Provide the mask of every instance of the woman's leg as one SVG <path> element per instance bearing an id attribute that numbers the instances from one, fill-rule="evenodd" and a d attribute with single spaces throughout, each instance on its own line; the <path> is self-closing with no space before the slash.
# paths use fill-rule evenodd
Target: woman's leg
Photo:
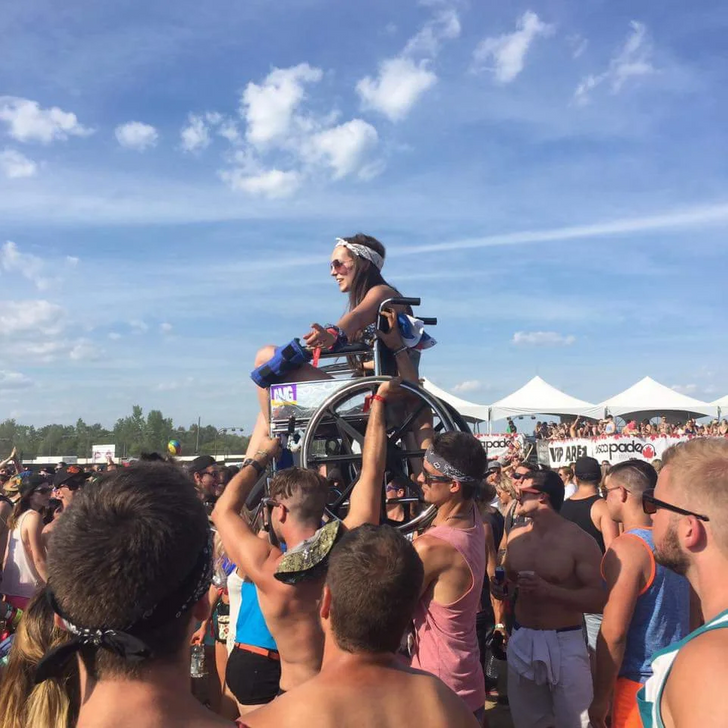
<path id="1" fill-rule="evenodd" d="M 252 457 L 260 450 L 270 431 L 269 412 L 269 389 L 256 386 L 256 392 L 261 410 L 251 435 L 245 456 Z M 303 364 L 288 374 L 286 378 L 287 382 L 313 381 L 331 379 L 330 375 L 309 364 Z M 255 367 L 261 366 L 271 359 L 275 352 L 275 346 L 269 345 L 259 349 L 255 359 Z"/>

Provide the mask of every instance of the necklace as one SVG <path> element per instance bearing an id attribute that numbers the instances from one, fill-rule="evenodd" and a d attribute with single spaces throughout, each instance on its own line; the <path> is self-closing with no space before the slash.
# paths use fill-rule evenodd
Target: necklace
<path id="1" fill-rule="evenodd" d="M 445 522 L 451 520 L 460 519 L 464 520 L 466 519 L 470 520 L 470 515 L 462 514 L 456 514 L 445 518 Z"/>

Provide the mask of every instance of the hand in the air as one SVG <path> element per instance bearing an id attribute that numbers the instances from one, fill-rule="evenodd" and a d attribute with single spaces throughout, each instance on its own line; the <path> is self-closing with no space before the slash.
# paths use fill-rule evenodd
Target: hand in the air
<path id="1" fill-rule="evenodd" d="M 376 394 L 385 399 L 389 399 L 402 394 L 401 384 L 402 380 L 401 377 L 395 377 L 380 384 Z"/>
<path id="2" fill-rule="evenodd" d="M 399 329 L 396 312 L 391 309 L 383 309 L 382 316 L 388 325 L 388 330 L 386 333 L 378 329 L 376 332 L 377 337 L 381 340 L 388 349 L 395 351 L 403 346 L 403 341 Z"/>
<path id="3" fill-rule="evenodd" d="M 280 455 L 282 447 L 280 439 L 277 436 L 272 438 L 266 438 L 261 445 L 261 452 L 264 452 L 271 460 L 275 459 Z"/>
<path id="4" fill-rule="evenodd" d="M 303 337 L 307 347 L 312 348 L 330 349 L 336 343 L 336 337 L 317 323 L 313 323 L 311 326 L 311 331 Z"/>

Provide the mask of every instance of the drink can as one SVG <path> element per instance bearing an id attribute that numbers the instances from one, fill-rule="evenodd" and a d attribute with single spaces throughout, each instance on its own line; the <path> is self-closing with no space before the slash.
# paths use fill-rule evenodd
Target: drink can
<path id="1" fill-rule="evenodd" d="M 501 584 L 505 582 L 505 568 L 502 566 L 497 566 L 495 570 L 495 575 L 494 579 L 497 584 Z"/>

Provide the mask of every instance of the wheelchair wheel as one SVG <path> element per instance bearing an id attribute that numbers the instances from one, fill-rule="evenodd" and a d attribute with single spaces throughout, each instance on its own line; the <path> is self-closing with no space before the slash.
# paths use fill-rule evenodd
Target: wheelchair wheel
<path id="1" fill-rule="evenodd" d="M 360 476 L 363 444 L 368 418 L 365 408 L 365 398 L 376 392 L 380 383 L 390 378 L 385 376 L 358 379 L 348 383 L 325 400 L 311 418 L 305 432 L 301 448 L 301 467 L 330 470 L 333 466 L 339 470 L 342 484 L 329 500 L 326 512 L 330 517 L 344 518 L 348 509 L 349 497 Z M 388 523 L 404 533 L 409 533 L 426 525 L 435 515 L 435 507 L 424 503 L 419 486 L 411 477 L 420 471 L 424 450 L 420 448 L 415 439 L 415 428 L 428 416 L 436 433 L 459 430 L 461 424 L 444 403 L 414 383 L 402 382 L 402 388 L 410 395 L 387 409 L 387 479 L 396 481 L 405 492 L 405 497 L 387 499 L 385 490 L 386 482 L 382 482 L 382 523 Z M 387 517 L 387 506 L 399 511 L 404 520 L 393 520 Z"/>

